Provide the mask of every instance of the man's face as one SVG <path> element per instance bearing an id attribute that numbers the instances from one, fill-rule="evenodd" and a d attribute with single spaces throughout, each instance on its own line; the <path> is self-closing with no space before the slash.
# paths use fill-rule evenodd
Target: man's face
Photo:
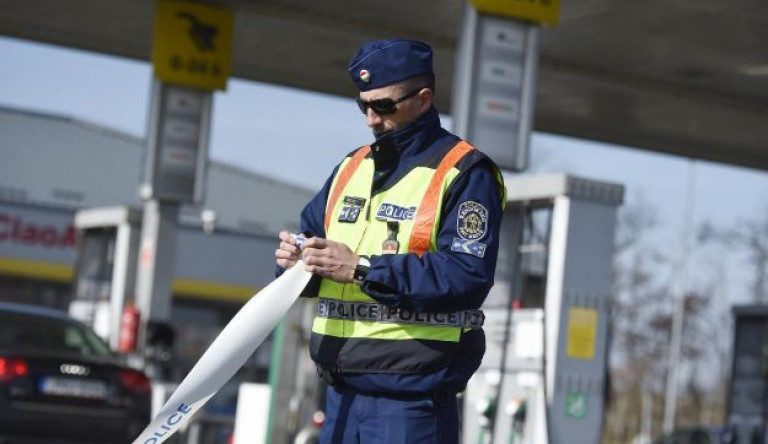
<path id="1" fill-rule="evenodd" d="M 422 87 L 419 92 L 413 96 L 397 104 L 397 109 L 394 114 L 384 115 L 377 114 L 371 107 L 366 109 L 366 123 L 377 136 L 402 128 L 415 120 L 431 106 L 431 90 Z M 403 83 L 399 83 L 359 93 L 360 99 L 365 102 L 387 98 L 396 100 L 414 91 L 405 89 L 408 87 Z"/>

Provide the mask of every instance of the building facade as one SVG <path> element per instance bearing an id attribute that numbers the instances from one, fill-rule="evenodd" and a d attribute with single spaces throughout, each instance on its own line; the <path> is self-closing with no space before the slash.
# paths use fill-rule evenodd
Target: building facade
<path id="1" fill-rule="evenodd" d="M 0 107 L 0 300 L 51 307 L 67 311 L 73 296 L 73 280 L 78 243 L 73 215 L 80 209 L 109 206 L 141 207 L 138 192 L 145 142 L 139 138 L 75 119 L 40 113 Z M 248 298 L 274 278 L 274 252 L 278 232 L 282 229 L 297 229 L 299 211 L 312 195 L 311 191 L 229 165 L 211 161 L 208 170 L 205 202 L 199 206 L 182 206 L 179 221 L 171 319 L 177 336 L 174 348 L 174 374 L 178 377 L 185 375 L 209 344 Z M 262 347 L 236 378 L 243 380 L 267 380 L 269 347 Z M 234 392 L 228 398 L 211 400 L 210 408 L 225 413 L 234 411 Z M 213 210 L 216 216 L 215 228 L 209 233 L 203 231 L 202 210 Z"/>

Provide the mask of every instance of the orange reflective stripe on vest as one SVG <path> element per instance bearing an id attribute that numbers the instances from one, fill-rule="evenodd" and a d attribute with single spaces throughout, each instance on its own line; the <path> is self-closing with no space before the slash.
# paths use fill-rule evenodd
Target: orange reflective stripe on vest
<path id="1" fill-rule="evenodd" d="M 455 146 L 451 150 L 443 159 L 439 165 L 433 176 L 417 212 L 409 243 L 409 251 L 416 254 L 420 257 L 429 250 L 432 232 L 434 224 L 437 207 L 442 197 L 442 187 L 446 174 L 468 153 L 475 148 L 465 141 L 461 141 Z"/>
<path id="2" fill-rule="evenodd" d="M 351 159 L 340 173 L 336 184 L 328 201 L 326 210 L 324 223 L 326 234 L 327 234 L 329 228 L 331 215 L 339 198 L 343 192 L 345 187 L 367 155 L 369 154 L 371 150 L 370 146 L 364 146 L 356 151 Z"/>

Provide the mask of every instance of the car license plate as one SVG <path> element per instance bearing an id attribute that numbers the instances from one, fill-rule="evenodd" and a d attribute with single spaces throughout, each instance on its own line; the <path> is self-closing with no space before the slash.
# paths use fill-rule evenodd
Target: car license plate
<path id="1" fill-rule="evenodd" d="M 105 399 L 107 396 L 107 387 L 105 382 L 97 380 L 78 379 L 51 377 L 46 377 L 41 379 L 40 386 L 40 391 L 46 395 L 57 396 L 63 396 L 92 399 Z"/>

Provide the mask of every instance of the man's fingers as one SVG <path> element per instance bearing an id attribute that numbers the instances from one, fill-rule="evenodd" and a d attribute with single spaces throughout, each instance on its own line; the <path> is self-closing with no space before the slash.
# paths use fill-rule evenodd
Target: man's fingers
<path id="1" fill-rule="evenodd" d="M 300 259 L 301 251 L 296 245 L 296 240 L 293 234 L 285 229 L 279 232 L 278 236 L 281 241 L 278 247 L 275 251 L 276 262 L 281 268 L 286 269 L 293 267 Z"/>
<path id="2" fill-rule="evenodd" d="M 281 250 L 284 250 L 293 254 L 297 255 L 301 252 L 300 251 L 298 247 L 292 244 L 285 242 L 281 242 L 279 246 Z"/>
<path id="3" fill-rule="evenodd" d="M 279 238 L 284 242 L 290 244 L 295 244 L 295 239 L 291 234 L 291 233 L 285 230 L 284 230 L 279 233 Z"/>
<path id="4" fill-rule="evenodd" d="M 313 237 L 309 239 L 304 243 L 304 249 L 308 248 L 323 249 L 327 247 L 328 246 L 328 242 L 326 239 L 322 238 Z"/>
<path id="5" fill-rule="evenodd" d="M 301 252 L 301 256 L 306 263 L 310 263 L 316 265 L 322 265 L 326 263 L 329 257 L 329 253 L 327 249 L 308 248 L 304 248 Z"/>
<path id="6" fill-rule="evenodd" d="M 296 261 L 291 261 L 283 259 L 279 259 L 276 261 L 277 265 L 286 270 L 290 268 L 296 264 Z"/>
<path id="7" fill-rule="evenodd" d="M 310 265 L 314 267 L 314 272 L 321 275 L 321 276 L 326 277 L 323 273 L 327 270 L 329 266 L 332 266 L 332 262 L 324 253 L 325 250 L 319 250 L 315 249 L 310 251 L 304 250 L 302 255 L 302 259 L 306 265 Z"/>
<path id="8" fill-rule="evenodd" d="M 331 277 L 332 273 L 328 270 L 320 266 L 316 265 L 312 265 L 308 264 L 305 261 L 305 267 L 306 271 L 307 271 L 318 276 L 326 278 Z"/>
<path id="9" fill-rule="evenodd" d="M 284 259 L 294 261 L 294 262 L 298 260 L 299 258 L 298 254 L 294 253 L 293 253 L 282 248 L 275 250 L 275 254 L 276 258 L 280 259 Z"/>

